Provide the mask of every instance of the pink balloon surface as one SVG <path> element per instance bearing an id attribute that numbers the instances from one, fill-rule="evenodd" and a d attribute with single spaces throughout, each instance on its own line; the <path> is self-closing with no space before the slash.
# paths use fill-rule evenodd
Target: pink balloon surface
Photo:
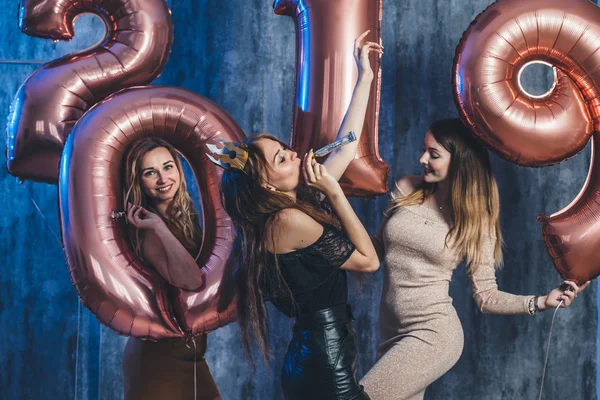
<path id="1" fill-rule="evenodd" d="M 89 49 L 69 54 L 44 65 L 33 73 L 21 86 L 12 104 L 7 129 L 7 165 L 10 173 L 22 179 L 56 183 L 58 178 L 59 161 L 65 140 L 76 122 L 92 106 L 109 95 L 127 87 L 148 84 L 160 75 L 167 61 L 173 41 L 173 27 L 170 12 L 164 0 L 22 0 L 19 7 L 19 23 L 21 30 L 29 35 L 56 40 L 70 40 L 74 34 L 74 19 L 84 13 L 93 13 L 104 21 L 106 28 L 105 37 L 99 44 Z"/>
<path id="2" fill-rule="evenodd" d="M 289 16 L 295 20 L 297 42 L 296 53 L 296 86 L 293 110 L 292 147 L 302 155 L 312 149 L 317 149 L 334 141 L 349 104 L 357 78 L 357 69 L 353 54 L 354 39 L 369 28 L 370 32 L 365 40 L 380 43 L 382 8 L 381 0 L 275 0 L 274 9 L 276 14 Z M 387 193 L 388 189 L 390 166 L 380 158 L 378 148 L 378 128 L 381 82 L 381 71 L 379 61 L 373 58 L 370 63 L 376 79 L 372 87 L 363 130 L 355 160 L 351 162 L 340 182 L 346 194 L 358 196 L 372 196 Z"/>
<path id="3" fill-rule="evenodd" d="M 563 278 L 573 280 L 581 284 L 600 275 L 600 167 L 597 162 L 600 140 L 600 8 L 588 0 L 500 0 L 491 5 L 473 21 L 457 47 L 453 73 L 453 82 L 455 101 L 462 119 L 491 149 L 501 156 L 520 165 L 534 167 L 554 164 L 576 154 L 592 141 L 592 156 L 588 177 L 579 195 L 567 207 L 550 216 L 541 216 L 537 219 L 543 223 L 543 237 L 556 268 Z M 556 73 L 555 85 L 546 95 L 534 96 L 525 92 L 519 82 L 521 73 L 531 62 L 542 62 L 554 66 Z"/>
<path id="4" fill-rule="evenodd" d="M 91 108 L 76 124 L 67 141 L 61 160 L 59 191 L 63 240 L 71 277 L 84 305 L 92 311 L 100 321 L 120 334 L 156 340 L 177 337 L 191 337 L 217 329 L 235 319 L 234 303 L 222 313 L 217 311 L 217 293 L 234 238 L 234 231 L 231 221 L 221 206 L 220 188 L 221 169 L 210 162 L 206 154 L 206 143 L 219 139 L 239 142 L 245 139 L 243 132 L 227 113 L 209 100 L 186 90 L 168 87 L 142 87 L 123 90 Z M 198 291 L 185 291 L 170 286 L 160 275 L 138 258 L 125 237 L 125 220 L 110 218 L 111 211 L 123 208 L 121 176 L 125 153 L 132 142 L 147 136 L 158 136 L 168 141 L 186 158 L 194 172 L 202 200 L 203 240 L 198 261 L 205 279 L 205 285 Z"/>

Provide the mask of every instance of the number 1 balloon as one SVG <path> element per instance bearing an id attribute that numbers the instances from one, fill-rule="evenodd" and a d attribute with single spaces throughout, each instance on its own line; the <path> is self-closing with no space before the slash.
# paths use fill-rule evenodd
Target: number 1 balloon
<path id="1" fill-rule="evenodd" d="M 592 139 L 592 157 L 588 177 L 579 195 L 565 208 L 552 215 L 537 217 L 543 224 L 543 237 L 556 268 L 564 279 L 572 279 L 580 284 L 600 275 L 600 172 L 597 160 L 600 140 L 600 8 L 587 0 L 498 0 L 478 16 L 464 34 L 457 48 L 453 72 L 453 82 L 455 101 L 464 122 L 497 154 L 520 165 L 534 167 L 550 165 L 561 161 L 579 152 Z M 534 96 L 524 91 L 520 83 L 521 72 L 532 62 L 542 62 L 554 66 L 556 73 L 555 84 L 549 92 L 540 96 Z"/>
<path id="2" fill-rule="evenodd" d="M 274 0 L 275 14 L 291 16 L 295 20 L 297 40 L 296 73 L 296 85 L 293 118 L 292 147 L 302 155 L 312 148 L 316 149 L 334 141 L 350 101 L 357 75 L 353 52 L 353 40 L 364 31 L 371 30 L 367 40 L 380 42 L 381 0 L 338 0 L 334 1 L 312 0 Z M 376 80 L 372 87 L 364 125 L 355 160 L 351 162 L 340 182 L 347 194 L 358 196 L 372 196 L 387 193 L 390 167 L 380 157 L 378 151 L 378 117 L 381 82 L 380 64 L 372 59 L 371 64 Z"/>

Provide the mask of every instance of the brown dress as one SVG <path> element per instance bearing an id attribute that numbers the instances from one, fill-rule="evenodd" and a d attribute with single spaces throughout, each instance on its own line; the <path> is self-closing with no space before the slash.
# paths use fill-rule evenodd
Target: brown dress
<path id="1" fill-rule="evenodd" d="M 130 337 L 123 353 L 124 400 L 194 400 L 194 347 L 188 348 L 183 339 L 170 339 L 154 342 Z M 204 357 L 207 341 L 207 335 L 202 335 L 196 339 L 196 370 L 197 400 L 212 400 L 219 399 L 219 393 Z"/>
<path id="2" fill-rule="evenodd" d="M 124 400 L 211 400 L 220 399 L 219 393 L 204 357 L 207 345 L 207 335 L 200 335 L 196 340 L 196 349 L 191 342 L 186 343 L 185 339 L 167 339 L 156 342 L 134 338 L 129 338 L 122 357 L 122 366 L 124 381 Z M 175 226 L 168 226 L 171 232 L 185 247 L 186 242 L 182 233 Z M 192 248 L 186 248 L 191 255 L 197 255 L 200 248 L 199 244 Z M 193 213 L 192 218 L 195 226 L 199 226 L 198 216 Z M 201 233 L 199 230 L 196 234 L 196 243 L 200 243 Z M 196 369 L 196 398 L 194 382 L 194 365 Z"/>
<path id="3" fill-rule="evenodd" d="M 373 400 L 422 400 L 426 388 L 450 369 L 458 360 L 462 352 L 464 337 L 461 325 L 449 295 L 449 286 L 453 272 L 461 261 L 452 248 L 445 247 L 445 239 L 450 227 L 450 221 L 439 210 L 435 210 L 424 204 L 404 207 L 397 210 L 384 222 L 375 238 L 375 244 L 382 246 L 384 253 L 384 280 L 379 319 L 381 336 L 378 351 L 378 361 L 360 382 Z M 493 256 L 495 237 L 490 237 L 485 248 L 486 262 L 471 269 L 469 275 L 472 285 L 474 299 L 482 312 L 502 314 L 528 314 L 528 304 L 532 296 L 519 296 L 499 291 L 496 282 Z M 404 195 L 397 184 L 391 194 L 392 198 Z"/>

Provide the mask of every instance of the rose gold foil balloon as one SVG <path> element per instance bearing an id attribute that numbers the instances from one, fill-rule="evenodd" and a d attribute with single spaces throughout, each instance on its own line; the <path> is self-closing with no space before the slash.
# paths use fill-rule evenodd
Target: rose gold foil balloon
<path id="1" fill-rule="evenodd" d="M 164 87 L 146 87 L 123 90 L 90 109 L 76 124 L 66 143 L 61 161 L 59 189 L 63 239 L 71 276 L 83 303 L 105 324 L 120 334 L 153 339 L 198 335 L 213 330 L 230 322 L 235 318 L 234 304 L 222 314 L 217 312 L 217 292 L 234 237 L 233 225 L 221 206 L 219 189 L 221 170 L 207 159 L 205 144 L 217 138 L 233 141 L 244 141 L 244 133 L 227 113 L 209 100 L 183 89 Z M 159 275 L 137 257 L 125 238 L 124 219 L 113 219 L 110 215 L 114 209 L 123 209 L 121 176 L 125 153 L 132 142 L 146 136 L 158 136 L 172 143 L 188 161 L 194 172 L 202 199 L 203 240 L 198 261 L 205 279 L 203 287 L 197 291 L 185 291 L 169 287 Z"/>
<path id="2" fill-rule="evenodd" d="M 368 29 L 372 30 L 365 40 L 380 42 L 380 30 L 382 11 L 381 0 L 274 0 L 275 14 L 291 16 L 295 20 L 297 38 L 296 85 L 293 118 L 292 147 L 302 154 L 311 148 L 318 149 L 334 140 L 349 104 L 357 77 L 357 70 L 353 54 L 354 39 Z M 349 166 L 340 182 L 347 194 L 359 196 L 371 196 L 387 193 L 390 167 L 380 157 L 378 151 L 378 120 L 381 80 L 380 64 L 375 60 L 370 60 L 377 81 L 372 87 L 364 126 L 356 158 Z"/>
<path id="3" fill-rule="evenodd" d="M 7 165 L 10 173 L 23 179 L 56 183 L 60 157 L 65 139 L 76 122 L 90 107 L 109 95 L 123 88 L 150 83 L 161 73 L 170 52 L 173 39 L 173 29 L 170 12 L 164 0 L 22 0 L 19 7 L 20 28 L 29 35 L 57 40 L 70 40 L 74 33 L 74 18 L 83 13 L 94 13 L 105 22 L 106 36 L 96 47 L 69 55 L 44 65 L 30 76 L 20 88 L 13 102 L 7 128 Z"/>
<path id="4" fill-rule="evenodd" d="M 455 100 L 463 121 L 500 156 L 523 166 L 542 166 L 554 164 L 581 151 L 590 139 L 593 143 L 592 158 L 588 178 L 581 192 L 570 205 L 549 217 L 543 216 L 537 217 L 543 224 L 544 240 L 557 269 L 563 278 L 582 283 L 600 275 L 600 180 L 597 162 L 600 135 L 600 9 L 588 0 L 499 0 L 479 15 L 464 34 L 456 52 L 453 76 Z M 521 72 L 530 62 L 544 62 L 555 67 L 556 74 L 555 85 L 547 94 L 540 96 L 528 95 L 521 87 L 519 81 Z"/>

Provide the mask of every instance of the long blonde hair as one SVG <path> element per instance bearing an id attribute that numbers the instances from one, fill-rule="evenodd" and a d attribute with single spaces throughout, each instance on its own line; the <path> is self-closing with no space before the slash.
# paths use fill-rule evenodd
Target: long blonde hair
<path id="1" fill-rule="evenodd" d="M 484 249 L 490 236 L 496 238 L 494 249 L 494 267 L 500 267 L 503 261 L 502 248 L 503 242 L 499 220 L 500 208 L 498 187 L 492 171 L 491 163 L 487 150 L 472 135 L 459 119 L 446 119 L 434 122 L 429 129 L 438 143 L 451 154 L 448 176 L 451 186 L 451 208 L 453 212 L 453 224 L 446 237 L 446 247 L 449 242 L 461 258 L 465 258 L 471 271 L 485 261 Z M 421 204 L 437 190 L 437 184 L 423 182 L 412 192 L 393 201 L 386 212 L 389 215 L 397 209 L 404 206 Z"/>
<path id="2" fill-rule="evenodd" d="M 156 137 L 147 137 L 134 142 L 126 154 L 123 180 L 124 184 L 123 196 L 125 209 L 127 209 L 127 204 L 140 205 L 148 210 L 160 215 L 154 207 L 152 201 L 144 192 L 141 185 L 141 161 L 147 153 L 157 148 L 166 148 L 173 158 L 180 176 L 180 186 L 168 207 L 164 218 L 167 225 L 171 231 L 190 253 L 197 252 L 201 238 L 199 219 L 188 191 L 179 156 L 175 148 L 166 141 Z M 142 257 L 141 249 L 143 237 L 140 231 L 128 225 L 128 235 L 137 255 Z"/>

